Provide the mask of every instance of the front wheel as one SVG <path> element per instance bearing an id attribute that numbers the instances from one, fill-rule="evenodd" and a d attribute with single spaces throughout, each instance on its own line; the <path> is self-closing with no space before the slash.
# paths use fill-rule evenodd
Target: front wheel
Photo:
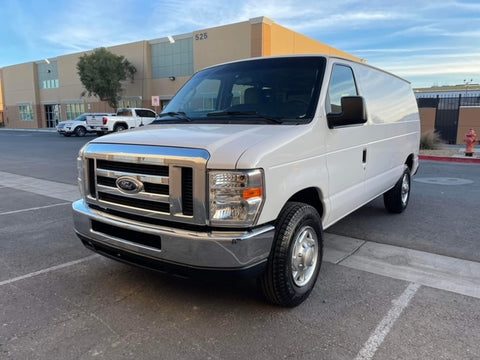
<path id="1" fill-rule="evenodd" d="M 75 134 L 77 137 L 81 137 L 85 136 L 86 132 L 86 129 L 82 126 L 78 126 L 75 130 Z"/>
<path id="2" fill-rule="evenodd" d="M 408 204 L 410 196 L 411 179 L 409 167 L 405 165 L 403 174 L 397 182 L 395 186 L 383 195 L 384 205 L 387 210 L 392 213 L 402 213 L 406 208 Z"/>
<path id="3" fill-rule="evenodd" d="M 267 300 L 277 305 L 288 307 L 293 307 L 302 303 L 312 291 L 318 277 L 323 255 L 323 237 L 321 219 L 316 209 L 304 203 L 288 202 L 282 211 L 277 221 L 274 242 L 268 262 L 267 269 L 258 282 L 261 290 Z"/>

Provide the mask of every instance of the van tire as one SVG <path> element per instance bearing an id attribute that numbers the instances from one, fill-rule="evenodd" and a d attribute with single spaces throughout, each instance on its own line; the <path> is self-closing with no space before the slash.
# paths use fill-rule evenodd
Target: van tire
<path id="1" fill-rule="evenodd" d="M 404 165 L 404 171 L 402 175 L 393 188 L 388 191 L 383 195 L 384 201 L 384 205 L 387 211 L 393 213 L 402 213 L 406 208 L 408 204 L 410 196 L 411 180 L 410 170 L 407 165 Z"/>
<path id="2" fill-rule="evenodd" d="M 307 204 L 296 202 L 290 202 L 285 205 L 275 225 L 276 229 L 273 243 L 266 270 L 258 280 L 258 284 L 265 298 L 273 304 L 288 307 L 294 307 L 300 304 L 308 297 L 316 282 L 321 265 L 323 253 L 323 235 L 321 218 L 315 208 Z"/>

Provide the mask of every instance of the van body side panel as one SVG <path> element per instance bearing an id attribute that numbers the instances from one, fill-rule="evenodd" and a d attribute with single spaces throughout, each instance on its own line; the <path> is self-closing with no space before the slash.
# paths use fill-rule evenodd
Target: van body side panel
<path id="1" fill-rule="evenodd" d="M 329 182 L 329 199 L 332 209 L 328 217 L 328 222 L 335 222 L 344 216 L 362 205 L 366 200 L 364 186 L 365 173 L 362 159 L 365 145 L 364 140 L 367 136 L 368 128 L 365 126 L 353 126 L 343 128 L 331 129 L 325 128 L 327 135 L 326 143 L 327 147 L 327 155 L 326 153 Z"/>
<path id="2" fill-rule="evenodd" d="M 368 128 L 364 124 L 360 125 L 341 127 L 329 129 L 327 125 L 327 112 L 331 111 L 336 112 L 336 110 L 330 108 L 329 88 L 333 86 L 334 79 L 332 74 L 336 66 L 341 66 L 353 69 L 353 63 L 340 59 L 332 58 L 327 65 L 324 84 L 322 87 L 322 110 L 321 122 L 322 130 L 325 134 L 327 169 L 328 169 L 329 187 L 328 200 L 331 206 L 331 210 L 327 217 L 325 227 L 335 222 L 364 204 L 366 200 L 364 188 L 365 170 L 362 162 L 366 139 L 368 139 Z M 342 96 L 347 95 L 357 95 L 355 94 L 342 94 Z"/>
<path id="3" fill-rule="evenodd" d="M 418 165 L 418 147 L 420 135 L 420 125 L 417 105 L 413 92 L 409 83 L 393 75 L 366 65 L 333 58 L 327 66 L 325 79 L 326 83 L 335 65 L 349 66 L 353 69 L 358 95 L 364 97 L 368 119 L 367 123 L 330 129 L 325 125 L 328 175 L 329 179 L 329 192 L 328 197 L 331 207 L 325 226 L 329 226 L 394 186 L 402 174 L 405 162 L 410 155 L 414 154 L 414 165 L 411 172 L 415 172 Z M 328 91 L 328 85 L 323 85 L 322 92 Z"/>
<path id="4" fill-rule="evenodd" d="M 412 151 L 417 159 L 420 133 L 420 125 L 417 104 L 409 83 L 383 72 L 357 63 L 354 68 L 360 95 L 364 97 L 367 107 L 368 119 L 368 135 L 365 147 L 367 152 L 365 167 L 365 192 L 368 198 L 372 199 L 394 186 L 403 171 L 403 165 Z"/>

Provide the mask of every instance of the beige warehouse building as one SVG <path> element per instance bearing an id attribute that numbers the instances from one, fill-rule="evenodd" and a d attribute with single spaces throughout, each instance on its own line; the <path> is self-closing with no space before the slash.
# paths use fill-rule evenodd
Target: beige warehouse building
<path id="1" fill-rule="evenodd" d="M 223 62 L 253 57 L 308 53 L 319 53 L 339 55 L 358 60 L 356 57 L 281 26 L 266 17 L 258 17 L 243 22 L 195 31 L 191 33 L 109 47 L 108 50 L 129 60 L 137 69 L 134 82 L 125 82 L 120 107 L 146 107 L 154 109 L 152 105 L 152 95 L 160 98 L 160 105 L 156 110 L 160 110 L 193 73 L 205 67 Z M 85 112 L 111 112 L 115 110 L 95 97 L 81 97 L 84 88 L 77 73 L 76 65 L 83 52 L 47 59 L 0 68 L 0 121 L 7 128 L 53 128 L 59 121 L 72 119 Z"/>

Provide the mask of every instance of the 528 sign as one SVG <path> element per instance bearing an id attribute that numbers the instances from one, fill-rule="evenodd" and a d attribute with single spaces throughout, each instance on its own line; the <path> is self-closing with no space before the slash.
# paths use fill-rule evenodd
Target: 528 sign
<path id="1" fill-rule="evenodd" d="M 207 39 L 208 35 L 207 36 L 207 32 L 203 32 L 205 33 L 201 33 L 195 34 L 195 40 L 203 40 Z"/>

